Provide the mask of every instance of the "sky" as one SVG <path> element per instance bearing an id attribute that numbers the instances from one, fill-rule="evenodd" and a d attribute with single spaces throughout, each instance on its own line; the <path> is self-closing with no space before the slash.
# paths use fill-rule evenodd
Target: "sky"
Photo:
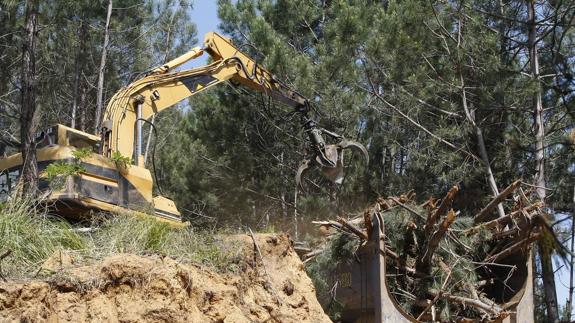
<path id="1" fill-rule="evenodd" d="M 193 4 L 193 8 L 190 15 L 197 28 L 197 34 L 198 44 L 191 45 L 190 48 L 202 45 L 205 34 L 211 31 L 219 31 L 218 27 L 219 23 L 219 18 L 217 14 L 217 0 L 195 0 Z M 558 295 L 558 300 L 560 304 L 564 305 L 565 301 L 568 296 L 568 290 L 569 274 L 567 268 L 563 267 L 558 270 L 555 277 Z M 189 68 L 196 67 L 203 65 L 207 62 L 207 54 L 205 56 L 195 61 L 185 64 L 182 68 Z"/>
<path id="2" fill-rule="evenodd" d="M 203 42 L 205 34 L 211 31 L 219 31 L 218 29 L 219 19 L 217 13 L 217 0 L 195 0 L 193 3 L 193 8 L 190 15 L 192 20 L 196 25 L 198 44 L 189 47 L 201 46 Z M 208 56 L 206 55 L 198 60 L 185 65 L 183 67 L 196 67 L 205 64 Z"/>
<path id="3" fill-rule="evenodd" d="M 554 270 L 556 270 L 555 279 L 557 290 L 558 301 L 560 305 L 565 305 L 567 299 L 569 294 L 568 285 L 569 287 L 569 268 L 561 262 L 555 262 L 554 265 Z M 570 231 L 571 225 L 571 221 L 566 221 L 561 224 L 564 230 Z M 569 215 L 558 215 L 555 220 L 561 219 Z M 570 239 L 564 243 L 569 248 L 570 246 Z M 572 315 L 573 317 L 573 310 Z"/>

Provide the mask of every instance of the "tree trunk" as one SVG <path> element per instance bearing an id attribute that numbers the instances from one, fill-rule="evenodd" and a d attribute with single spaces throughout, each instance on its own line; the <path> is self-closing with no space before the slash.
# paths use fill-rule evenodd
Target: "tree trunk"
<path id="1" fill-rule="evenodd" d="M 574 271 L 575 259 L 573 255 L 575 251 L 575 187 L 574 185 L 573 198 L 573 205 L 571 222 L 570 251 L 571 252 L 570 259 L 570 263 L 569 288 L 568 299 L 565 308 L 566 308 L 565 312 L 567 316 L 563 318 L 564 321 L 571 322 L 571 316 L 573 305 L 573 294 L 575 290 L 574 279 Z"/>
<path id="2" fill-rule="evenodd" d="M 22 110 L 20 114 L 20 140 L 22 144 L 22 173 L 20 178 L 21 188 L 21 194 L 29 196 L 33 196 L 37 193 L 38 187 L 38 167 L 36 157 L 36 147 L 34 141 L 34 135 L 36 131 L 37 124 L 36 97 L 36 38 L 38 23 L 38 0 L 28 0 L 26 3 L 26 22 L 24 44 L 22 48 L 21 98 Z"/>
<path id="3" fill-rule="evenodd" d="M 76 128 L 76 121 L 78 114 L 78 110 L 80 110 L 84 107 L 79 106 L 80 96 L 83 93 L 81 88 L 83 83 L 82 80 L 83 68 L 85 60 L 86 53 L 86 44 L 88 33 L 88 25 L 84 18 L 82 19 L 81 24 L 78 31 L 78 40 L 80 44 L 77 53 L 75 61 L 75 69 L 73 95 L 71 113 L 70 112 L 71 118 L 70 125 L 72 128 Z"/>
<path id="4" fill-rule="evenodd" d="M 460 78 L 462 97 L 462 103 L 465 114 L 468 121 L 472 126 L 476 134 L 476 137 L 481 159 L 485 167 L 487 175 L 487 181 L 490 188 L 494 197 L 499 196 L 499 191 L 494 177 L 486 147 L 485 142 L 481 128 L 477 125 L 474 112 L 470 110 L 468 106 L 465 85 L 463 76 L 461 70 L 459 74 Z M 500 202 L 497 206 L 499 217 L 504 217 L 505 213 L 503 207 Z"/>
<path id="5" fill-rule="evenodd" d="M 104 34 L 104 40 L 103 44 L 100 64 L 99 69 L 98 81 L 97 90 L 97 95 L 96 110 L 94 122 L 94 133 L 98 134 L 100 125 L 103 108 L 103 97 L 104 77 L 105 67 L 106 69 L 107 50 L 109 42 L 109 28 L 113 5 L 113 0 L 109 0 L 108 5 L 106 22 Z"/>
<path id="6" fill-rule="evenodd" d="M 544 171 L 545 158 L 544 153 L 544 141 L 545 137 L 543 116 L 542 91 L 541 85 L 539 82 L 539 69 L 538 52 L 536 40 L 536 13 L 534 4 L 534 0 L 527 1 L 528 19 L 528 43 L 529 55 L 531 66 L 531 76 L 537 83 L 537 89 L 533 97 L 534 109 L 535 156 L 536 173 L 535 174 L 534 184 L 536 187 L 536 192 L 543 205 L 546 199 L 546 183 Z M 553 250 L 546 244 L 538 242 L 540 257 L 545 300 L 547 311 L 547 321 L 551 323 L 558 322 L 559 318 L 558 311 L 558 306 L 552 259 L 552 254 Z"/>
<path id="7" fill-rule="evenodd" d="M 294 211 L 293 215 L 294 229 L 294 237 L 295 241 L 298 241 L 299 237 L 298 230 L 298 212 L 297 208 L 298 198 L 298 189 L 297 184 L 294 189 Z"/>
<path id="8" fill-rule="evenodd" d="M 82 85 L 80 91 L 80 96 L 78 106 L 80 112 L 79 127 L 80 130 L 85 132 L 87 127 L 87 119 L 86 121 L 87 113 L 87 107 L 86 103 L 87 95 L 87 87 L 85 83 L 82 83 Z"/>
<path id="9" fill-rule="evenodd" d="M 3 44 L 13 44 L 16 33 L 14 32 L 17 28 L 18 6 L 9 6 L 7 9 L 5 5 L 0 5 L 0 10 L 4 11 L 2 15 L 0 15 L 0 34 L 2 34 Z M 4 60 L 0 59 L 0 69 L 3 73 L 0 73 L 0 95 L 3 95 L 9 92 L 9 87 L 13 73 L 12 68 L 11 60 Z M 0 129 L 8 130 L 14 121 L 2 112 L 7 108 L 2 104 L 0 104 Z M 0 46 L 0 57 L 13 57 L 13 46 Z M 0 158 L 6 158 L 7 148 L 5 144 L 0 142 Z"/>

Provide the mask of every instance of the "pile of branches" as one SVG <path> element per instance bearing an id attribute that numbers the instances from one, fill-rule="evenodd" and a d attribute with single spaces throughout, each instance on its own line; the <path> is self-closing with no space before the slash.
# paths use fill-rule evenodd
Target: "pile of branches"
<path id="1" fill-rule="evenodd" d="M 531 201 L 529 187 L 523 186 L 521 181 L 516 181 L 491 200 L 485 207 L 475 214 L 465 214 L 452 208 L 452 204 L 459 190 L 456 185 L 441 199 L 431 198 L 422 204 L 415 203 L 415 193 L 407 193 L 397 197 L 381 198 L 363 213 L 347 219 L 340 217 L 333 221 L 314 221 L 328 237 L 318 248 L 303 255 L 305 262 L 315 262 L 316 267 L 336 271 L 340 262 L 361 261 L 354 256 L 367 241 L 372 231 L 371 215 L 378 212 L 385 225 L 385 250 L 381 250 L 386 259 L 386 280 L 391 295 L 404 310 L 419 321 L 453 321 L 462 319 L 489 320 L 505 317 L 510 314 L 510 298 L 522 288 L 527 274 L 526 264 L 532 243 L 543 236 L 554 236 L 541 211 L 542 203 Z M 501 203 L 506 215 L 498 217 L 496 210 Z M 337 272 L 323 272 L 326 277 L 337 277 Z M 338 282 L 332 281 L 330 290 L 334 290 Z"/>

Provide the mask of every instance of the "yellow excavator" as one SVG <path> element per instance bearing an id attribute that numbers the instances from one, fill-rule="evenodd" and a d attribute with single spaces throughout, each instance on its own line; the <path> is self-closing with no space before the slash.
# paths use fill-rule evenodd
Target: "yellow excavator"
<path id="1" fill-rule="evenodd" d="M 62 216 L 81 218 L 90 210 L 112 211 L 131 210 L 147 214 L 152 213 L 159 219 L 181 223 L 181 215 L 173 201 L 163 196 L 153 196 L 153 178 L 143 159 L 143 126 L 153 115 L 171 107 L 185 99 L 226 81 L 231 81 L 270 96 L 293 108 L 300 116 L 301 125 L 308 138 L 309 145 L 308 154 L 297 170 L 296 181 L 301 186 L 303 173 L 312 168 L 318 168 L 326 178 L 339 185 L 343 178 L 343 149 L 350 148 L 360 151 L 368 160 L 367 151 L 364 146 L 320 127 L 310 115 L 310 104 L 307 99 L 278 80 L 255 61 L 242 52 L 227 38 L 213 32 L 206 35 L 203 47 L 197 47 L 169 62 L 152 70 L 144 77 L 119 90 L 111 99 L 105 111 L 99 135 L 90 134 L 59 124 L 40 133 L 36 139 L 38 168 L 41 173 L 54 163 L 78 165 L 76 173 L 66 176 L 63 186 L 55 188 L 46 177 L 41 177 L 39 185 L 47 202 Z M 22 153 L 16 153 L 0 160 L 0 201 L 7 199 L 15 188 L 19 178 L 22 161 Z M 211 56 L 213 62 L 199 68 L 175 70 L 185 63 L 198 58 L 206 53 Z M 329 145 L 323 135 L 335 143 Z"/>

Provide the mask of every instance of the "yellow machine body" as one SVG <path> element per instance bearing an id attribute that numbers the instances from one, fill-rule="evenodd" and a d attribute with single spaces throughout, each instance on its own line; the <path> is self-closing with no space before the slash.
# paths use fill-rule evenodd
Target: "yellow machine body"
<path id="1" fill-rule="evenodd" d="M 181 222 L 179 213 L 173 201 L 160 196 L 153 197 L 153 182 L 150 170 L 136 165 L 131 165 L 125 169 L 119 169 L 114 161 L 98 153 L 100 142 L 100 137 L 86 133 L 61 125 L 56 125 L 39 134 L 37 150 L 38 168 L 40 175 L 39 188 L 44 193 L 43 199 L 46 203 L 54 208 L 58 214 L 70 218 L 80 219 L 90 210 L 113 211 L 130 210 L 146 214 L 152 213 L 160 219 L 178 223 Z M 21 152 L 0 160 L 0 201 L 8 199 L 18 182 L 22 160 Z M 78 163 L 81 170 L 73 176 L 68 176 L 63 183 L 54 186 L 46 177 L 45 170 L 52 163 Z M 80 160 L 76 160 L 73 152 L 79 149 L 88 149 L 93 152 Z"/>

